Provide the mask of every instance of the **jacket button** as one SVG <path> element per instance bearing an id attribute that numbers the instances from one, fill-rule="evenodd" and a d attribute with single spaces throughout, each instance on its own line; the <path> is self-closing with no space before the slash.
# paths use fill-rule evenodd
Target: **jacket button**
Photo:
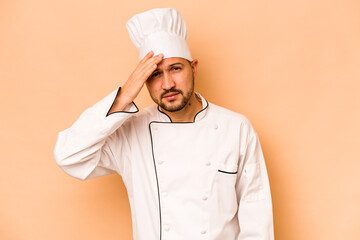
<path id="1" fill-rule="evenodd" d="M 206 230 L 202 230 L 201 233 L 201 234 L 205 235 L 203 234 L 206 234 L 207 231 Z"/>
<path id="2" fill-rule="evenodd" d="M 216 123 L 214 126 L 215 131 L 217 128 L 218 130 L 218 125 Z"/>
<path id="3" fill-rule="evenodd" d="M 208 198 L 207 196 L 203 196 L 202 198 L 205 202 Z"/>
<path id="4" fill-rule="evenodd" d="M 169 232 L 170 228 L 169 226 L 165 226 L 164 229 L 166 232 Z"/>
<path id="5" fill-rule="evenodd" d="M 159 160 L 158 163 L 160 166 L 164 161 L 163 160 Z"/>
<path id="6" fill-rule="evenodd" d="M 211 162 L 209 161 L 208 161 L 204 164 L 207 166 L 211 166 Z"/>

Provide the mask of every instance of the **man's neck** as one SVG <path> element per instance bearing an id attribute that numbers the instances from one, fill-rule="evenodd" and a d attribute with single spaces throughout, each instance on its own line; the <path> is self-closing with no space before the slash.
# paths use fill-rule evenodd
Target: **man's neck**
<path id="1" fill-rule="evenodd" d="M 197 97 L 195 93 L 193 93 L 189 101 L 186 106 L 182 109 L 178 111 L 174 112 L 170 112 L 163 109 L 160 110 L 164 112 L 165 113 L 170 117 L 172 122 L 193 122 L 196 114 L 200 111 L 202 110 L 202 103 L 201 99 Z"/>

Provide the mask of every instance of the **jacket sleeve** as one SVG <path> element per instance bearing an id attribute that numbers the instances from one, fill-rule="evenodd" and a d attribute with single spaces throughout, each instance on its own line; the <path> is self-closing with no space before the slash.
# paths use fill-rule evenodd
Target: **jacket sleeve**
<path id="1" fill-rule="evenodd" d="M 247 139 L 245 147 L 241 154 L 242 158 L 239 165 L 238 176 L 236 187 L 238 198 L 238 220 L 240 227 L 240 233 L 237 240 L 274 240 L 272 204 L 268 177 L 264 159 L 260 143 L 257 135 L 249 123 L 247 127 Z"/>
<path id="2" fill-rule="evenodd" d="M 123 162 L 119 161 L 122 157 L 118 154 L 125 151 L 128 145 L 125 130 L 120 128 L 127 119 L 131 117 L 134 113 L 138 112 L 138 109 L 134 103 L 128 105 L 125 111 L 108 114 L 111 107 L 120 89 L 113 92 L 81 114 L 78 120 L 69 128 L 59 133 L 55 147 L 54 156 L 57 164 L 68 174 L 79 179 L 83 180 L 110 174 L 117 172 L 121 174 L 123 170 Z"/>

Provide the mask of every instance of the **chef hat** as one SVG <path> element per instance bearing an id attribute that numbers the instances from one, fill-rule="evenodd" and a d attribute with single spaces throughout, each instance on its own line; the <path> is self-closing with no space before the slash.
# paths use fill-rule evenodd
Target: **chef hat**
<path id="1" fill-rule="evenodd" d="M 186 42 L 187 36 L 186 24 L 179 12 L 172 8 L 163 8 L 159 9 L 154 9 L 135 15 L 127 22 L 126 26 L 132 41 L 140 52 L 139 58 L 142 59 L 151 49 L 155 55 L 162 53 L 164 54 L 164 58 L 179 57 L 192 61 L 190 51 Z"/>

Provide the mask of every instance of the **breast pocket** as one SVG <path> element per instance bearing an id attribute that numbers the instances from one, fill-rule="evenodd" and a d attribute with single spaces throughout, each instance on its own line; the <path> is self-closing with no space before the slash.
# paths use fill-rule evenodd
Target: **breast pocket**
<path id="1" fill-rule="evenodd" d="M 235 186 L 238 172 L 237 171 L 238 168 L 236 164 L 232 164 L 226 163 L 228 164 L 220 164 L 217 166 L 217 170 L 215 178 L 218 186 L 221 192 L 222 191 L 224 195 L 225 193 L 226 190 L 226 194 L 233 194 L 235 191 Z"/>
<path id="2" fill-rule="evenodd" d="M 218 165 L 218 172 L 224 174 L 236 175 L 238 172 L 238 166 L 235 164 L 224 164 L 222 163 Z"/>
<path id="3" fill-rule="evenodd" d="M 214 177 L 212 192 L 213 196 L 214 206 L 217 206 L 224 213 L 232 215 L 236 213 L 238 207 L 237 202 L 236 188 L 235 188 L 237 177 L 237 165 L 221 164 L 217 166 L 216 172 L 214 171 L 215 176 Z"/>

